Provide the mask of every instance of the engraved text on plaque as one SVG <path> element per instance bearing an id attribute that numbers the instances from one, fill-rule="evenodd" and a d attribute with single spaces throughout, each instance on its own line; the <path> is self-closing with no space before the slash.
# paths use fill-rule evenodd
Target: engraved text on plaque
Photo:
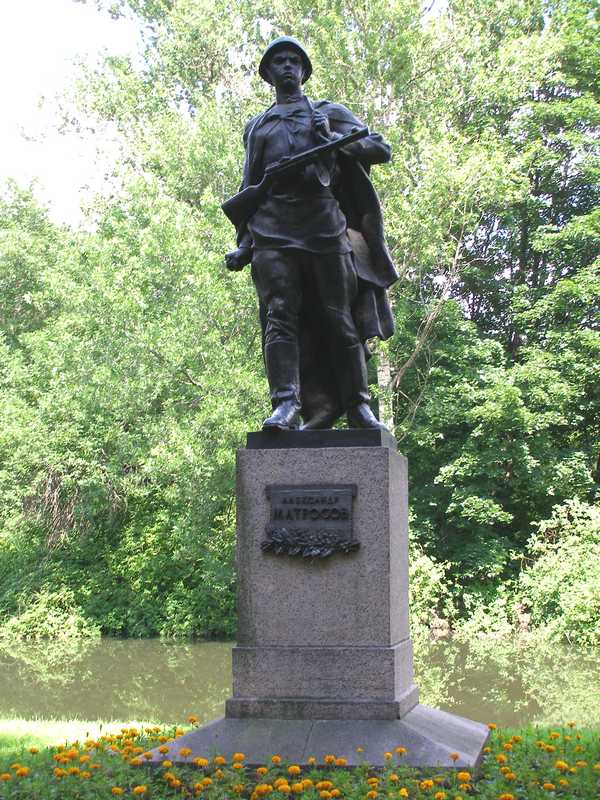
<path id="1" fill-rule="evenodd" d="M 270 519 L 266 528 L 267 538 L 262 544 L 263 551 L 278 554 L 298 555 L 308 558 L 318 557 L 323 558 L 337 552 L 348 553 L 357 550 L 360 544 L 353 538 L 352 515 L 352 503 L 357 490 L 354 484 L 335 485 L 271 485 L 266 488 L 271 507 Z"/>

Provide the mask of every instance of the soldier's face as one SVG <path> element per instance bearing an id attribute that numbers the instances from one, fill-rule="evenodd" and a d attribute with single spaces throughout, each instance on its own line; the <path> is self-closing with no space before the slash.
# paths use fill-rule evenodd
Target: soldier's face
<path id="1" fill-rule="evenodd" d="M 301 83 L 303 75 L 303 65 L 302 60 L 298 52 L 293 49 L 282 48 L 276 51 L 270 60 L 268 68 L 272 83 L 277 88 L 281 88 L 289 90 L 298 88 Z"/>

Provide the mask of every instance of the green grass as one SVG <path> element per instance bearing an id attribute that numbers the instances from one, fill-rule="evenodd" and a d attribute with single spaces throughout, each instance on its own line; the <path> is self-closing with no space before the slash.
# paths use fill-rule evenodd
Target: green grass
<path id="1" fill-rule="evenodd" d="M 17 760 L 32 747 L 43 749 L 66 743 L 89 738 L 96 738 L 108 732 L 118 732 L 123 726 L 142 725 L 147 723 L 127 722 L 108 722 L 99 720 L 93 721 L 74 719 L 63 719 L 59 720 L 43 719 L 0 718 L 0 772 L 4 764 Z"/>
<path id="2" fill-rule="evenodd" d="M 188 762 L 151 770 L 144 766 L 143 752 L 160 744 L 171 743 L 184 731 L 173 727 L 151 728 L 142 724 L 133 731 L 130 723 L 72 720 L 23 720 L 0 720 L 0 800 L 93 800 L 121 795 L 155 800 L 198 796 L 205 800 L 261 800 L 271 794 L 270 800 L 401 800 L 468 800 L 471 796 L 486 800 L 592 800 L 600 797 L 600 731 L 578 728 L 572 723 L 552 729 L 493 730 L 480 771 L 453 769 L 451 760 L 446 768 L 421 771 L 404 766 L 405 755 L 395 751 L 389 755 L 385 769 L 374 772 L 368 765 L 349 769 L 323 765 L 324 754 L 319 757 L 320 766 L 303 766 L 297 775 L 287 772 L 290 765 L 267 762 L 265 775 L 258 775 L 254 769 L 235 769 L 233 762 L 221 764 L 213 759 L 193 765 L 191 756 L 174 746 L 174 753 L 182 755 Z M 283 778 L 290 782 L 288 786 L 276 783 Z M 317 786 L 322 780 L 332 783 Z M 298 788 L 303 779 L 309 783 Z M 31 754 L 29 747 L 40 749 Z M 58 746 L 69 740 L 70 746 Z"/>

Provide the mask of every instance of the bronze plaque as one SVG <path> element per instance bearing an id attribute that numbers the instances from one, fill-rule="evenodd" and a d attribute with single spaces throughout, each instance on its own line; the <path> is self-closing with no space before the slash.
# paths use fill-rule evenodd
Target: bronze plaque
<path id="1" fill-rule="evenodd" d="M 358 549 L 360 543 L 353 538 L 352 513 L 353 498 L 356 494 L 356 484 L 327 485 L 269 485 L 266 490 L 271 506 L 270 520 L 266 528 L 267 539 L 262 543 L 262 551 L 278 554 L 297 555 L 307 558 L 324 558 L 337 552 L 349 553 Z"/>

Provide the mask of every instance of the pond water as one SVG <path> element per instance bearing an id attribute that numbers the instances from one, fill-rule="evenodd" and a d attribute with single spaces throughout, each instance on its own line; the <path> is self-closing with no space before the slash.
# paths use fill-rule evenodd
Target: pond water
<path id="1" fill-rule="evenodd" d="M 77 645 L 21 645 L 15 649 L 0 647 L 0 717 L 141 720 L 183 723 L 192 712 L 205 722 L 223 714 L 225 699 L 231 694 L 231 643 L 176 643 L 157 640 L 100 640 Z M 484 722 L 493 721 L 502 726 L 521 726 L 527 723 L 549 725 L 575 720 L 579 724 L 600 728 L 600 653 L 582 653 L 577 650 L 544 645 L 533 639 L 501 640 L 493 639 L 466 644 L 448 640 L 415 644 L 415 669 L 422 702 Z"/>

